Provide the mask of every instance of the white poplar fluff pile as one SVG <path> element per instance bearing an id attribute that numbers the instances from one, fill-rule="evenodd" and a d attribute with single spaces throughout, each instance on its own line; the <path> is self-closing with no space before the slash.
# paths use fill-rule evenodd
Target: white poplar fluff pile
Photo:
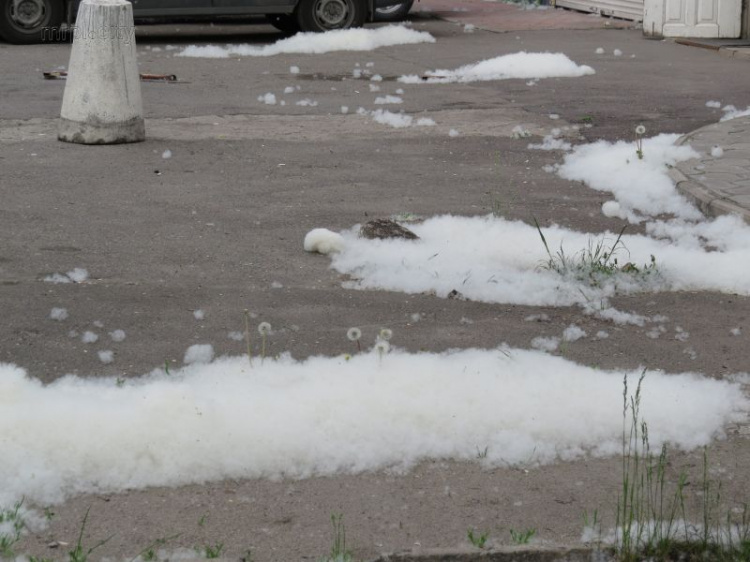
<path id="1" fill-rule="evenodd" d="M 424 459 L 455 459 L 471 461 L 486 448 L 488 465 L 537 465 L 586 455 L 610 455 L 620 452 L 623 423 L 623 377 L 627 377 L 630 392 L 634 391 L 641 371 L 600 371 L 540 352 L 504 348 L 440 353 L 370 352 L 350 357 L 315 357 L 300 362 L 287 357 L 250 366 L 247 357 L 221 358 L 209 364 L 193 364 L 166 375 L 162 369 L 119 385 L 115 379 L 67 376 L 45 386 L 14 365 L 0 364 L 0 435 L 2 439 L 0 507 L 22 499 L 42 506 L 84 492 L 114 492 L 150 486 L 174 486 L 233 478 L 292 478 L 360 472 L 388 467 L 405 469 Z M 686 449 L 702 446 L 723 435 L 723 426 L 750 408 L 738 385 L 688 374 L 672 375 L 649 371 L 642 388 L 642 418 L 648 422 L 651 445 L 657 449 L 665 441 Z"/>
<path id="2" fill-rule="evenodd" d="M 425 72 L 425 79 L 415 75 L 402 76 L 398 80 L 403 83 L 466 83 L 478 81 L 513 79 L 533 79 L 567 77 L 577 77 L 594 74 L 594 69 L 585 65 L 578 65 L 562 53 L 535 53 L 519 52 L 493 58 L 462 66 L 454 70 L 437 70 Z"/>
<path id="3" fill-rule="evenodd" d="M 645 221 L 648 235 L 624 235 L 615 256 L 620 266 L 629 262 L 643 270 L 655 258 L 658 271 L 655 275 L 616 274 L 601 280 L 600 286 L 593 287 L 571 275 L 565 277 L 544 267 L 549 257 L 536 226 L 489 216 L 479 217 L 440 216 L 409 226 L 421 240 L 366 240 L 358 237 L 356 228 L 342 233 L 344 240 L 339 252 L 331 256 L 333 269 L 355 278 L 344 286 L 351 288 L 380 289 L 416 293 L 432 291 L 443 298 L 455 289 L 468 298 L 485 302 L 548 306 L 562 306 L 595 302 L 613 295 L 645 291 L 680 290 L 707 290 L 750 295 L 750 227 L 737 217 L 728 216 L 707 220 L 677 191 L 667 174 L 667 166 L 697 156 L 691 148 L 674 146 L 675 135 L 661 135 L 643 142 L 644 160 L 637 159 L 633 143 L 604 141 L 576 147 L 567 156 L 557 172 L 564 178 L 582 181 L 595 190 L 611 193 L 614 199 L 604 204 L 603 213 L 622 217 L 636 223 Z M 541 228 L 551 254 L 561 250 L 575 262 L 581 255 L 601 241 L 609 249 L 615 242 L 617 233 L 584 233 L 556 226 Z M 651 216 L 667 212 L 676 218 L 657 221 Z"/>
<path id="4" fill-rule="evenodd" d="M 263 57 L 284 54 L 321 54 L 339 51 L 370 51 L 381 47 L 423 43 L 435 43 L 434 37 L 428 33 L 418 31 L 402 26 L 389 25 L 375 29 L 366 29 L 362 28 L 342 30 L 334 30 L 321 33 L 299 33 L 291 37 L 261 47 L 246 44 L 225 46 L 209 45 L 200 46 L 192 45 L 187 47 L 175 56 L 202 58 L 224 58 L 248 56 L 253 57 Z"/>

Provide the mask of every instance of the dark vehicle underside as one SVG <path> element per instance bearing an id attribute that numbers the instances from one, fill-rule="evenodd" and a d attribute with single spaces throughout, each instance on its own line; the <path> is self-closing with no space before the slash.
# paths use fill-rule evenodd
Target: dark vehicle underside
<path id="1" fill-rule="evenodd" d="M 397 21 L 406 16 L 414 0 L 132 0 L 134 18 L 164 19 L 189 17 L 248 16 L 265 16 L 270 23 L 283 32 L 291 34 L 299 31 L 314 32 L 360 27 L 367 21 Z M 81 0 L 0 0 L 0 37 L 11 43 L 22 44 L 36 43 L 60 36 L 59 31 L 64 24 L 74 25 L 76 13 Z"/>

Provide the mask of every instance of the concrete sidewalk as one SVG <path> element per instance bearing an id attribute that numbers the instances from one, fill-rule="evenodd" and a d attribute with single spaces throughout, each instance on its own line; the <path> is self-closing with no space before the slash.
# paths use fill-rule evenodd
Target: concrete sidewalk
<path id="1" fill-rule="evenodd" d="M 709 125 L 683 136 L 678 140 L 678 144 L 689 144 L 702 156 L 698 158 L 678 163 L 670 172 L 679 190 L 695 203 L 707 215 L 714 216 L 722 214 L 733 213 L 741 215 L 746 222 L 750 222 L 750 115 Z"/>

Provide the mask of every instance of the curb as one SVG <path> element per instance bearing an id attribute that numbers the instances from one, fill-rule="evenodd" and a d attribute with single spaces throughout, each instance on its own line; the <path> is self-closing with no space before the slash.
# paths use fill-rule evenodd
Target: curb
<path id="1" fill-rule="evenodd" d="M 735 58 L 739 59 L 750 60 L 750 50 L 746 47 L 721 47 L 719 50 L 719 54 L 730 58 Z"/>
<path id="2" fill-rule="evenodd" d="M 481 550 L 473 549 L 452 549 L 409 551 L 381 556 L 369 562 L 607 562 L 615 559 L 610 551 L 588 548 L 538 547 L 501 547 L 492 549 Z"/>
<path id="3" fill-rule="evenodd" d="M 722 215 L 733 214 L 741 216 L 750 225 L 750 209 L 741 206 L 729 198 L 705 184 L 690 178 L 683 173 L 680 167 L 686 167 L 695 163 L 695 158 L 677 164 L 669 170 L 669 176 L 675 183 L 676 189 L 697 206 L 704 215 L 711 217 L 717 217 Z M 680 137 L 674 144 L 680 146 L 687 144 L 692 140 L 694 136 L 710 128 L 716 127 L 717 124 L 711 124 Z"/>

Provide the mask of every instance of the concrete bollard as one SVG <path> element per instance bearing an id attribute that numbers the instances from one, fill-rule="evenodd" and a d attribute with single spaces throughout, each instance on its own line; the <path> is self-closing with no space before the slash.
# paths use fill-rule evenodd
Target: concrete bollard
<path id="1" fill-rule="evenodd" d="M 78 12 L 58 131 L 58 140 L 84 144 L 109 144 L 145 141 L 145 128 L 142 116 L 142 104 L 139 73 L 136 62 L 136 50 L 132 9 L 132 4 L 125 0 L 83 0 Z"/>

